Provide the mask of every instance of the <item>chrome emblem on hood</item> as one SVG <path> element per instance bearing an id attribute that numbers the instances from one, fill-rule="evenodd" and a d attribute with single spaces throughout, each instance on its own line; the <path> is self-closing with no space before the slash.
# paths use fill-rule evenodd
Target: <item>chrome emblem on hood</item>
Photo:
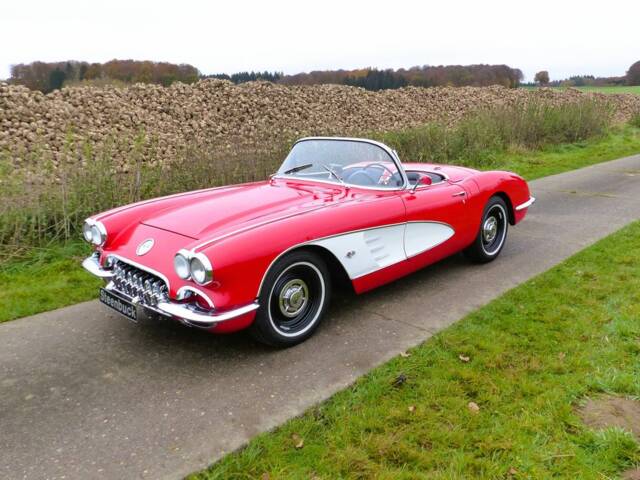
<path id="1" fill-rule="evenodd" d="M 150 251 L 154 245 L 154 239 L 149 238 L 145 240 L 137 246 L 136 253 L 139 257 L 144 255 Z"/>

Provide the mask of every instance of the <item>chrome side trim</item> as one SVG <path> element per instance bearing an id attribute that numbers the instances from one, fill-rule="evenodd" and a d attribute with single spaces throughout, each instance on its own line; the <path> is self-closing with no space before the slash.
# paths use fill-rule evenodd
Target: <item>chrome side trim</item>
<path id="1" fill-rule="evenodd" d="M 525 209 L 532 205 L 536 201 L 535 197 L 531 196 L 528 201 L 525 202 L 515 207 L 515 210 L 518 211 Z"/>
<path id="2" fill-rule="evenodd" d="M 96 251 L 95 253 L 85 259 L 82 263 L 82 267 L 90 273 L 100 278 L 107 280 L 111 279 L 114 275 L 113 271 L 104 269 L 102 267 L 99 263 L 99 255 Z"/>
<path id="3" fill-rule="evenodd" d="M 256 298 L 259 298 L 263 287 L 266 276 L 275 263 L 283 256 L 291 251 L 304 246 L 314 245 L 318 242 L 324 240 L 345 235 L 371 230 L 402 225 L 408 225 L 414 223 L 435 223 L 443 225 L 453 229 L 450 225 L 444 222 L 426 220 L 422 221 L 418 220 L 414 220 L 410 221 L 394 223 L 344 232 L 299 243 L 288 248 L 279 254 L 271 261 L 264 274 L 260 283 L 256 296 Z M 447 239 L 431 247 L 434 248 L 449 240 Z M 406 257 L 405 260 L 418 255 L 425 252 L 420 252 L 420 253 Z M 333 254 L 330 250 L 323 246 L 318 245 L 321 247 Z M 374 270 L 365 274 L 366 275 L 373 273 L 378 270 Z M 342 264 L 339 258 L 335 258 Z M 350 278 L 353 280 L 360 277 Z M 387 268 L 388 267 L 383 267 L 379 269 Z"/>
<path id="4" fill-rule="evenodd" d="M 369 190 L 383 192 L 396 192 L 405 190 L 405 187 L 383 188 L 359 185 L 347 183 L 342 184 L 337 181 L 325 180 L 326 179 L 306 178 L 289 175 L 282 175 L 274 174 L 271 178 L 287 181 L 301 182 L 316 183 L 320 183 L 335 186 L 333 187 L 360 190 Z"/>
<path id="5" fill-rule="evenodd" d="M 189 304 L 181 304 L 170 302 L 166 302 L 157 304 L 157 308 L 164 313 L 183 320 L 190 325 L 204 328 L 211 327 L 218 323 L 233 319 L 259 309 L 259 304 L 255 302 L 235 309 L 219 313 L 214 311 L 210 312 L 197 309 Z"/>

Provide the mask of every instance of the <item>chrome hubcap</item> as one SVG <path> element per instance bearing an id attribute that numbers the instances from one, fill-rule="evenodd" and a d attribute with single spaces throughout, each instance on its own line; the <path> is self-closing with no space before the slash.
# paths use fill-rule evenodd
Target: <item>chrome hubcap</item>
<path id="1" fill-rule="evenodd" d="M 495 217 L 491 216 L 486 219 L 483 225 L 483 237 L 486 243 L 490 243 L 495 239 L 498 232 L 498 221 Z"/>
<path id="2" fill-rule="evenodd" d="M 293 279 L 286 283 L 281 290 L 279 296 L 279 307 L 282 314 L 290 318 L 296 317 L 304 309 L 308 302 L 309 297 L 309 293 L 307 285 L 302 279 Z"/>

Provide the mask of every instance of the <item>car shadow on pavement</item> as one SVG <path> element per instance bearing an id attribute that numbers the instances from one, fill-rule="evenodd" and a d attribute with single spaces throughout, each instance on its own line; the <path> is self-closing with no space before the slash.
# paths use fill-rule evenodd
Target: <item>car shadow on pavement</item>
<path id="1" fill-rule="evenodd" d="M 231 357 L 260 356 L 268 357 L 283 351 L 256 342 L 246 331 L 222 335 L 211 334 L 200 329 L 188 327 L 171 320 L 154 321 L 147 324 L 129 324 L 127 320 L 115 314 L 109 314 L 111 320 L 119 326 L 117 335 L 127 334 L 127 348 L 142 354 L 154 352 L 154 357 L 167 356 L 166 360 L 170 362 L 172 357 L 191 364 L 192 368 L 203 359 L 208 367 L 218 358 L 227 360 Z M 422 294 L 425 288 L 434 288 L 445 273 L 449 275 L 453 271 L 466 269 L 471 264 L 461 255 L 455 255 L 389 284 L 358 296 L 348 289 L 334 289 L 331 306 L 317 334 L 339 336 L 353 318 L 371 315 L 377 315 L 384 319 L 384 312 L 395 304 Z M 289 349 L 313 348 L 313 344 L 318 341 L 316 335 L 300 345 Z"/>

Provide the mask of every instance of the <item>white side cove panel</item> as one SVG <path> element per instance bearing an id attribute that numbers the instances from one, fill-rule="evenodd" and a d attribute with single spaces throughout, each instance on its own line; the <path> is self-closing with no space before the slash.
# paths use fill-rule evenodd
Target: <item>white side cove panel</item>
<path id="1" fill-rule="evenodd" d="M 327 238 L 312 242 L 312 244 L 324 247 L 331 251 L 342 264 L 350 278 L 354 279 L 359 277 L 402 261 L 406 259 L 404 248 L 404 238 L 405 224 L 400 224 L 349 233 Z"/>
<path id="2" fill-rule="evenodd" d="M 311 244 L 321 246 L 331 251 L 344 267 L 350 279 L 354 279 L 402 261 L 426 251 L 444 242 L 453 236 L 454 230 L 448 225 L 436 222 L 411 222 L 411 223 L 387 226 L 348 233 L 311 242 Z"/>
<path id="3" fill-rule="evenodd" d="M 405 253 L 409 258 L 431 249 L 443 243 L 454 235 L 454 230 L 448 225 L 436 222 L 411 222 L 406 224 L 404 243 Z"/>

